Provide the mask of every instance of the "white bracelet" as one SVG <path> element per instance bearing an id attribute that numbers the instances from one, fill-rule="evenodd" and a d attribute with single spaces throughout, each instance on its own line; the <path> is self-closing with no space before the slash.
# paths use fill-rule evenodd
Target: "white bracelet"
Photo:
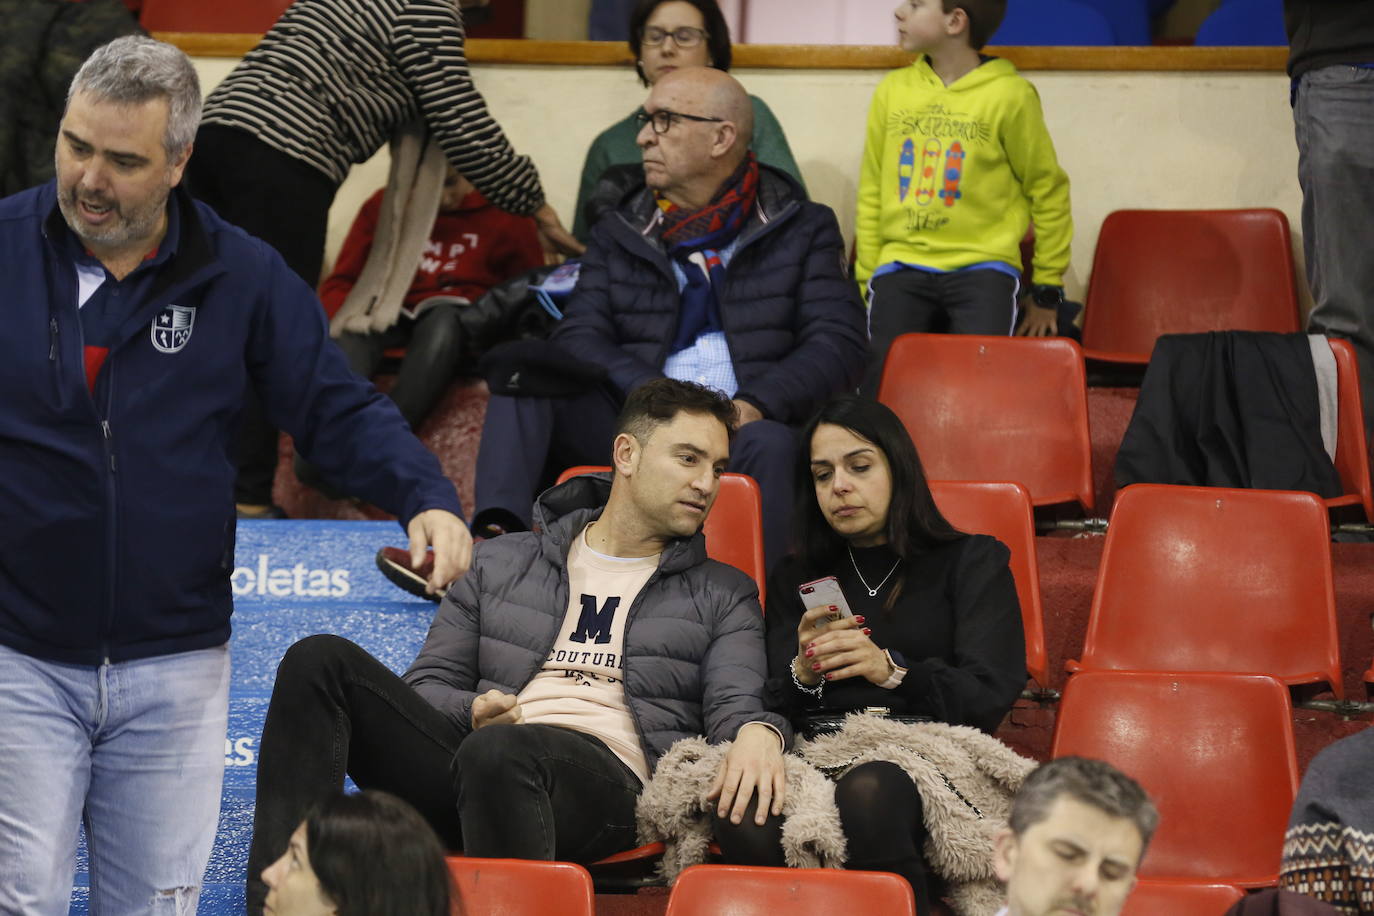
<path id="1" fill-rule="evenodd" d="M 894 689 L 900 685 L 908 672 L 907 668 L 898 665 L 893 659 L 891 653 L 887 650 L 883 650 L 888 662 L 892 669 L 892 672 L 886 680 L 879 685 L 882 689 Z"/>

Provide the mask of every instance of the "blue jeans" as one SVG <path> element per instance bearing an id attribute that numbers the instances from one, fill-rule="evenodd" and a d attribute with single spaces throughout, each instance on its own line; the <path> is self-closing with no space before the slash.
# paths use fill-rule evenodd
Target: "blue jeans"
<path id="1" fill-rule="evenodd" d="M 0 912 L 58 916 L 69 912 L 79 823 L 84 823 L 87 835 L 92 913 L 194 914 L 217 826 L 223 773 L 230 663 L 227 646 L 94 667 L 48 662 L 0 646 Z"/>
<path id="2" fill-rule="evenodd" d="M 1369 253 L 1370 238 L 1374 233 L 1374 69 L 1331 65 L 1304 74 L 1294 99 L 1295 132 L 1299 151 L 1299 179 L 1303 192 L 1302 225 L 1305 260 L 1315 307 L 1309 317 L 1309 331 L 1351 339 L 1357 352 L 1367 428 L 1374 417 L 1374 262 Z"/>

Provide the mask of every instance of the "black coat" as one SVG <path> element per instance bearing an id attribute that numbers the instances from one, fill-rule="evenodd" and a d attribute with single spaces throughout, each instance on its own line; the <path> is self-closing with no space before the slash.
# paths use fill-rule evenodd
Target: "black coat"
<path id="1" fill-rule="evenodd" d="M 848 275 L 842 238 L 832 210 L 809 200 L 787 175 L 762 165 L 757 205 L 744 226 L 719 295 L 720 315 L 739 388 L 736 397 L 756 405 L 768 418 L 795 425 L 805 421 L 827 398 L 857 385 L 867 352 L 866 316 L 855 285 Z M 658 208 L 647 188 L 629 196 L 616 213 L 606 216 L 594 227 L 576 288 L 552 340 L 577 358 L 606 367 L 611 383 L 623 396 L 644 382 L 660 376 L 679 322 L 680 294 L 672 266 L 655 232 L 648 228 Z"/>

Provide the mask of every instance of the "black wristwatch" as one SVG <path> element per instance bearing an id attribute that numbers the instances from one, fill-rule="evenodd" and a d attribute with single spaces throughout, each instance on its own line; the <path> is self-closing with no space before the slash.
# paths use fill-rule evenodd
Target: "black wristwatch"
<path id="1" fill-rule="evenodd" d="M 1064 289 L 1061 285 L 1032 284 L 1030 292 L 1032 301 L 1039 307 L 1057 309 L 1065 303 Z"/>

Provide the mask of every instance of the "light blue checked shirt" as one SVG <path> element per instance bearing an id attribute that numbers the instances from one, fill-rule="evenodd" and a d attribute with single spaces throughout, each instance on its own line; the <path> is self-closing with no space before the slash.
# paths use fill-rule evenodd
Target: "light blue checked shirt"
<path id="1" fill-rule="evenodd" d="M 732 399 L 739 388 L 724 331 L 712 331 L 700 335 L 693 344 L 669 356 L 662 367 L 665 375 L 673 379 L 698 383 L 720 391 Z M 721 264 L 727 267 L 735 252 L 738 242 L 738 236 L 729 245 L 717 251 Z M 672 268 L 680 292 L 687 286 L 687 276 L 677 261 L 671 260 Z"/>

